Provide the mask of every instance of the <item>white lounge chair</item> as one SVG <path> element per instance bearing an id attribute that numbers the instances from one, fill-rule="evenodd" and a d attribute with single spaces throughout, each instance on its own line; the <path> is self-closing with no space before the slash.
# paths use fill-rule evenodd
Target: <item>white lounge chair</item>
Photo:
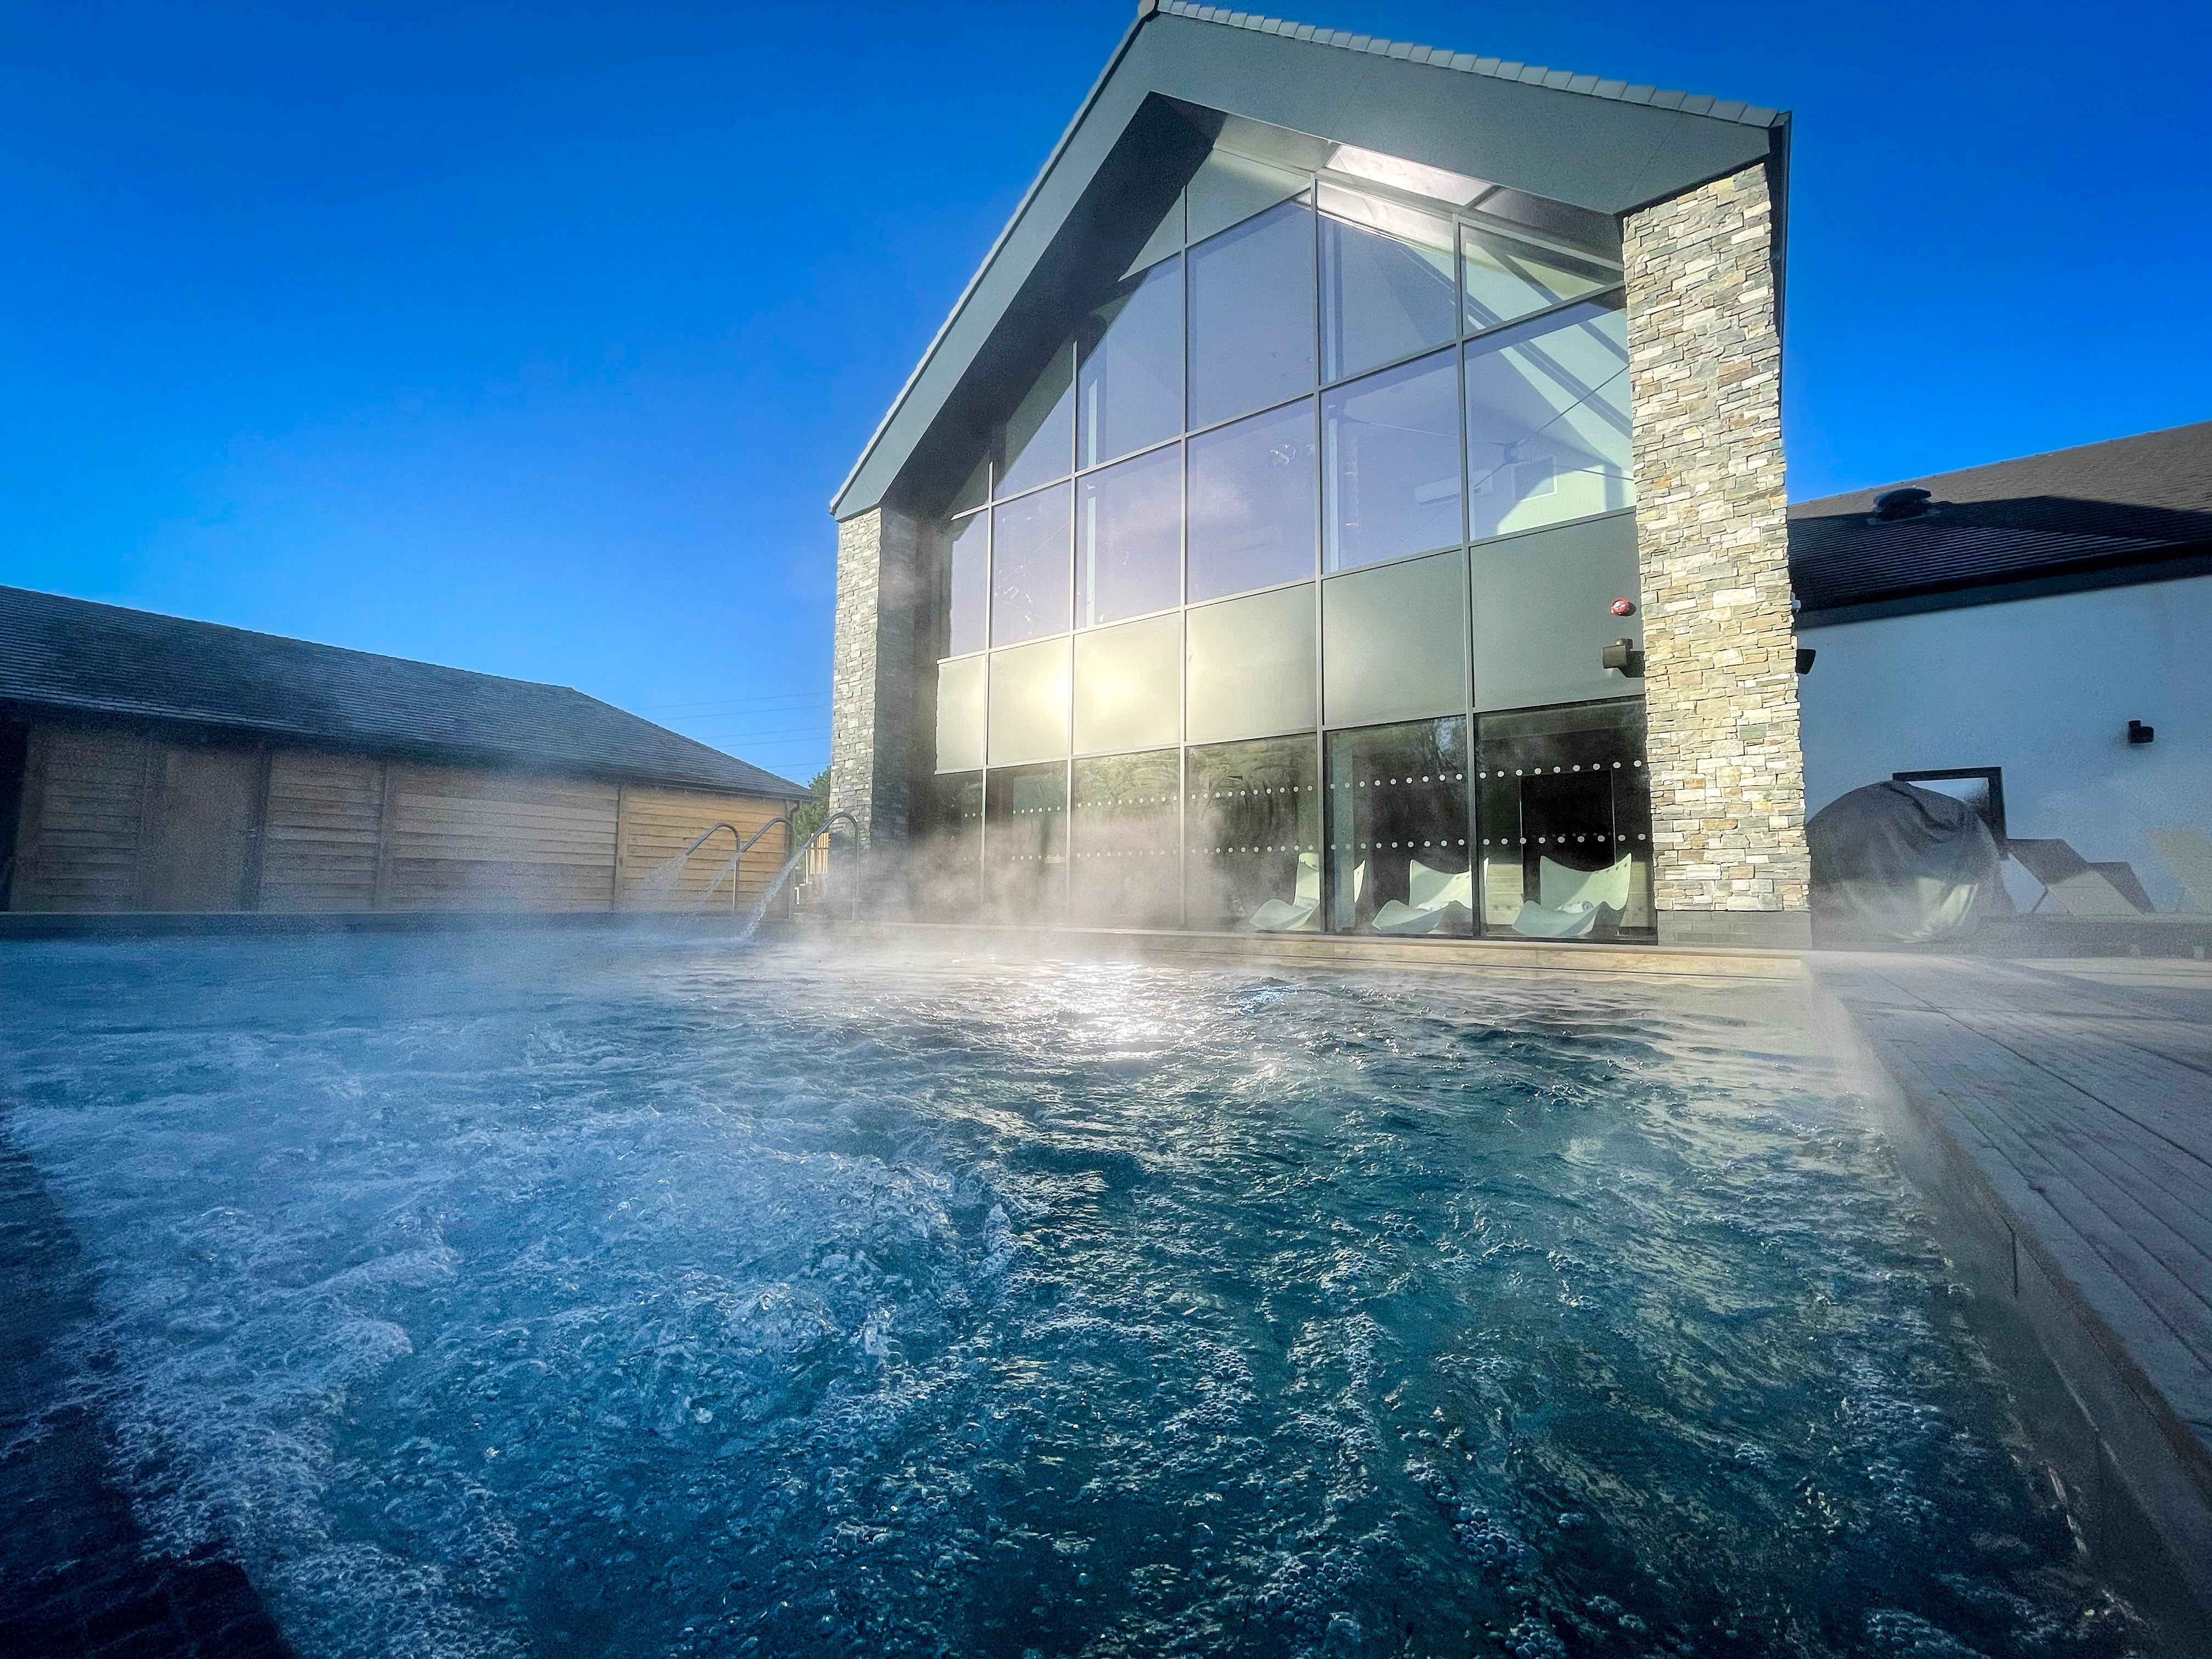
<path id="1" fill-rule="evenodd" d="M 1302 852 L 1297 856 L 1297 874 L 1291 900 L 1271 899 L 1260 905 L 1248 920 L 1249 927 L 1257 931 L 1278 933 L 1319 931 L 1320 874 L 1317 853 Z M 1359 865 L 1354 881 L 1364 878 L 1364 863 Z"/>
<path id="2" fill-rule="evenodd" d="M 1513 926 L 1516 933 L 1532 938 L 1564 939 L 1588 937 L 1602 926 L 1609 932 L 1617 926 L 1628 904 L 1632 884 L 1632 856 L 1626 855 L 1613 865 L 1595 872 L 1579 871 L 1539 857 L 1539 899 L 1524 902 Z"/>
<path id="3" fill-rule="evenodd" d="M 2197 830 L 2154 828 L 2144 830 L 2145 838 L 2172 871 L 2185 890 L 2192 909 L 2199 913 L 2212 912 L 2212 838 Z"/>
<path id="4" fill-rule="evenodd" d="M 1473 904 L 1473 870 L 1449 872 L 1434 870 L 1415 859 L 1409 864 L 1408 902 L 1389 900 L 1378 908 L 1371 924 L 1376 932 L 1402 936 L 1428 934 L 1460 920 L 1450 914 L 1454 906 L 1471 915 Z"/>

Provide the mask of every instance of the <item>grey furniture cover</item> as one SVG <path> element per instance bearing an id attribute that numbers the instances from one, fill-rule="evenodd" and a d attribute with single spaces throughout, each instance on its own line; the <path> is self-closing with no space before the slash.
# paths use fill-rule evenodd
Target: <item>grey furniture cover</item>
<path id="1" fill-rule="evenodd" d="M 1860 787 L 1832 802 L 1806 824 L 1813 883 L 1812 902 L 1816 921 L 1826 936 L 1921 943 L 1972 931 L 1994 893 L 2001 890 L 2000 854 L 1988 826 L 1972 806 L 1948 796 L 1893 780 Z"/>

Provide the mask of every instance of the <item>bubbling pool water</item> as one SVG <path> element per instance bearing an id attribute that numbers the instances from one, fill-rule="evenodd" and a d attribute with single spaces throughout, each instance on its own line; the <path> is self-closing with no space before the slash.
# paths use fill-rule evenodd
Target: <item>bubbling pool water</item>
<path id="1" fill-rule="evenodd" d="M 694 943 L 340 939 L 20 947 L 9 951 L 4 1133 L 40 1170 L 98 1274 L 100 1320 L 76 1340 L 143 1526 L 162 1547 L 234 1554 L 303 1655 L 2106 1655 L 2131 1650 L 2129 1613 L 2086 1576 L 1869 1115 L 1844 1091 L 1786 994 L 1572 981 L 823 957 Z"/>

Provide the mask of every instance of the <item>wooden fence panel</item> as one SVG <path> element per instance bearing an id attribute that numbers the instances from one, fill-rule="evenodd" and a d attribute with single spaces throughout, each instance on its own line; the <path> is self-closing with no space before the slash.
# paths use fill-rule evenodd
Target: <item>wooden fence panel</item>
<path id="1" fill-rule="evenodd" d="M 374 908 L 384 766 L 372 757 L 279 750 L 270 757 L 270 785 L 264 832 L 261 909 L 284 912 L 356 912 Z"/>
<path id="2" fill-rule="evenodd" d="M 771 830 L 744 857 L 734 890 L 725 869 L 738 843 L 719 830 L 679 865 L 676 862 L 696 839 L 716 822 L 727 823 L 744 838 L 783 815 L 783 803 L 765 799 L 631 786 L 623 793 L 620 908 L 682 911 L 701 907 L 711 884 L 714 893 L 704 908 L 740 908 L 754 902 L 787 856 L 787 830 Z"/>
<path id="3" fill-rule="evenodd" d="M 394 763 L 388 774 L 396 806 L 383 898 L 384 908 L 400 909 L 606 909 L 612 896 L 618 789 L 614 785 L 590 781 Z"/>
<path id="4" fill-rule="evenodd" d="M 18 836 L 18 872 L 11 891 L 11 908 L 30 911 L 108 912 L 137 908 L 149 744 L 143 736 L 127 732 L 35 726 L 29 733 L 22 811 Z"/>

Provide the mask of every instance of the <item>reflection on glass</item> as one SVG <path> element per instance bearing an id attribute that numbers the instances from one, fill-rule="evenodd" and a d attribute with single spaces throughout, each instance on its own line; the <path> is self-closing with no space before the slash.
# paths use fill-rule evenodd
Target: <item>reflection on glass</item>
<path id="1" fill-rule="evenodd" d="M 990 477 L 988 456 L 978 462 L 946 509 L 947 514 L 957 514 L 981 506 L 988 500 Z"/>
<path id="2" fill-rule="evenodd" d="M 989 598 L 988 547 L 988 514 L 980 512 L 954 521 L 950 529 L 948 556 L 950 595 L 946 655 L 959 655 L 982 648 L 987 642 Z"/>
<path id="3" fill-rule="evenodd" d="M 1328 725 L 1377 725 L 1462 711 L 1468 703 L 1465 557 L 1456 550 L 1396 563 L 1329 581 L 1322 588 L 1323 709 Z"/>
<path id="4" fill-rule="evenodd" d="M 1171 444 L 1083 477 L 1079 481 L 1077 625 L 1088 628 L 1173 607 L 1181 600 L 1182 452 Z"/>
<path id="5" fill-rule="evenodd" d="M 1079 375 L 1079 444 L 1082 466 L 1097 465 L 1173 436 L 1182 428 L 1182 292 L 1181 259 L 1172 257 L 1122 284 L 1114 298 L 1093 313 L 1085 325 Z"/>
<path id="6" fill-rule="evenodd" d="M 1075 761 L 1073 768 L 1071 884 L 1074 919 L 1085 925 L 1153 927 L 1177 926 L 1181 915 L 1179 846 L 1179 755 L 1172 750 Z"/>
<path id="7" fill-rule="evenodd" d="M 1073 742 L 1079 754 L 1139 750 L 1176 743 L 1182 733 L 1179 696 L 1183 628 L 1181 615 L 1170 613 L 1075 636 Z"/>
<path id="8" fill-rule="evenodd" d="M 980 654 L 939 663 L 938 670 L 935 740 L 935 770 L 947 773 L 981 767 L 986 763 L 985 750 L 988 659 Z"/>
<path id="9" fill-rule="evenodd" d="M 1458 382 L 1453 355 L 1447 350 L 1368 377 L 1322 394 L 1322 422 L 1326 489 L 1325 554 L 1328 571 L 1342 570 L 1459 544 L 1462 534 Z"/>
<path id="10" fill-rule="evenodd" d="M 993 645 L 1006 645 L 1068 629 L 1071 579 L 1071 485 L 1064 483 L 993 508 L 991 638 Z"/>
<path id="11" fill-rule="evenodd" d="M 1059 763 L 994 769 L 988 773 L 984 858 L 988 910 L 1000 921 L 1024 925 L 1059 921 L 1064 914 L 1066 869 L 1066 765 Z"/>
<path id="12" fill-rule="evenodd" d="M 999 463 L 994 495 L 1001 500 L 1067 475 L 1073 470 L 1074 410 L 1073 353 L 1072 344 L 1055 352 L 1049 363 L 999 433 Z"/>
<path id="13" fill-rule="evenodd" d="M 1474 896 L 1468 844 L 1467 720 L 1455 717 L 1331 733 L 1328 738 L 1330 827 L 1331 931 L 1376 933 L 1404 936 L 1469 936 L 1474 929 Z"/>
<path id="14" fill-rule="evenodd" d="M 1188 898 L 1188 925 L 1202 930 L 1320 931 L 1320 795 L 1315 739 L 1307 735 L 1192 748 L 1188 752 L 1185 803 L 1186 887 Z"/>
<path id="15" fill-rule="evenodd" d="M 1064 637 L 994 653 L 983 660 L 988 663 L 988 763 L 994 767 L 1065 757 L 1069 751 L 1070 657 L 1069 641 Z"/>
<path id="16" fill-rule="evenodd" d="M 1309 183 L 1308 175 L 1218 149 L 1206 158 L 1187 187 L 1189 241 L 1202 241 L 1218 232 L 1304 192 Z"/>
<path id="17" fill-rule="evenodd" d="M 1309 583 L 1192 609 L 1185 613 L 1187 632 L 1187 740 L 1201 743 L 1261 737 L 1310 729 L 1316 722 L 1317 665 L 1314 588 Z"/>
<path id="18" fill-rule="evenodd" d="M 1617 932 L 1649 933 L 1652 928 L 1650 796 L 1644 756 L 1644 710 L 1639 698 L 1480 716 L 1476 765 L 1483 921 L 1486 932 L 1549 938 L 1605 937 Z"/>
<path id="19" fill-rule="evenodd" d="M 1304 400 L 1193 438 L 1188 442 L 1188 598 L 1195 601 L 1310 577 L 1315 570 L 1316 455 L 1311 401 Z"/>
<path id="20" fill-rule="evenodd" d="M 1191 426 L 1201 427 L 1291 397 L 1315 385 L 1315 286 L 1312 210 L 1304 202 L 1287 202 L 1193 248 L 1189 253 L 1189 411 Z"/>
<path id="21" fill-rule="evenodd" d="M 1618 268 L 1472 228 L 1462 228 L 1462 270 L 1468 332 L 1478 332 L 1563 302 L 1619 285 L 1622 278 Z"/>
<path id="22" fill-rule="evenodd" d="M 916 909 L 925 916 L 948 922 L 972 922 L 978 919 L 981 894 L 984 789 L 984 773 L 973 771 L 933 778 L 921 793 L 922 809 L 907 868 Z"/>
<path id="23" fill-rule="evenodd" d="M 1465 346 L 1469 535 L 1475 540 L 1633 505 L 1634 498 L 1630 440 L 1628 361 L 1622 300 L 1618 293 L 1483 337 Z"/>
<path id="24" fill-rule="evenodd" d="M 1322 361 L 1323 380 L 1334 380 L 1449 343 L 1456 337 L 1452 226 L 1449 222 L 1389 201 L 1354 193 L 1325 183 L 1319 186 Z"/>

